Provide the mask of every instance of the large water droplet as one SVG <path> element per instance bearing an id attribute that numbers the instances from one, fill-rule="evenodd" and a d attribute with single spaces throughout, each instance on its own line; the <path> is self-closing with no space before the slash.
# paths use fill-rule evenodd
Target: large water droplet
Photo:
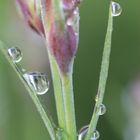
<path id="1" fill-rule="evenodd" d="M 105 114 L 106 110 L 106 108 L 104 104 L 101 104 L 99 107 L 98 111 L 98 115 L 102 115 Z"/>
<path id="2" fill-rule="evenodd" d="M 84 140 L 85 136 L 88 131 L 89 126 L 87 125 L 83 127 L 82 127 L 79 132 L 78 136 L 78 140 Z M 91 138 L 89 139 L 91 140 L 95 140 L 99 139 L 100 135 L 98 131 L 96 131 L 98 130 L 94 131 Z"/>
<path id="3" fill-rule="evenodd" d="M 83 140 L 88 130 L 88 126 L 89 127 L 87 124 L 86 126 L 82 127 L 79 132 L 78 136 L 78 140 Z"/>
<path id="4" fill-rule="evenodd" d="M 17 63 L 21 61 L 22 59 L 22 53 L 20 49 L 16 47 L 12 47 L 8 49 L 8 54 L 14 63 Z"/>
<path id="5" fill-rule="evenodd" d="M 122 10 L 122 9 L 119 3 L 114 2 L 110 3 L 112 4 L 112 16 L 119 16 L 121 14 Z"/>
<path id="6" fill-rule="evenodd" d="M 27 72 L 29 73 L 25 73 L 23 76 L 29 85 L 30 86 L 36 91 L 38 95 L 42 95 L 46 93 L 47 93 L 47 92 L 49 89 L 49 82 L 46 74 L 38 72 Z"/>

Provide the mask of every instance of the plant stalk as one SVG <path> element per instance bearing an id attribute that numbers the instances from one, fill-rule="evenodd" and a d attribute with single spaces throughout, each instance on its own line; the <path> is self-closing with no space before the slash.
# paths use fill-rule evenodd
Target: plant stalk
<path id="1" fill-rule="evenodd" d="M 73 91 L 72 77 L 73 67 L 73 60 L 70 67 L 70 71 L 67 73 L 61 73 L 55 59 L 54 58 L 52 53 L 51 52 L 49 47 L 51 47 L 49 43 L 48 38 L 48 34 L 49 26 L 47 26 L 49 23 L 48 19 L 47 21 L 46 10 L 48 9 L 44 9 L 47 7 L 45 7 L 41 9 L 42 18 L 45 31 L 46 42 L 48 47 L 47 48 L 48 53 L 50 61 L 51 68 L 54 85 L 55 94 L 55 98 L 57 111 L 59 125 L 63 130 L 62 139 L 65 140 L 76 140 L 76 125 L 74 104 Z M 57 25 L 62 31 L 65 30 L 65 27 L 64 22 L 65 24 L 64 16 L 62 11 L 61 2 L 63 1 L 57 0 L 52 0 L 52 7 L 54 14 L 54 18 L 55 22 Z M 41 8 L 44 4 L 44 0 L 41 0 L 42 4 Z"/>
<path id="2" fill-rule="evenodd" d="M 86 135 L 85 140 L 90 140 L 93 134 L 96 129 L 99 117 L 98 110 L 99 112 L 99 108 L 103 101 L 105 90 L 105 89 L 108 75 L 110 59 L 111 47 L 111 43 L 113 27 L 113 23 L 112 8 L 110 3 L 109 14 L 108 24 L 107 31 L 105 41 L 103 53 L 101 67 L 99 82 L 98 88 L 98 92 L 96 98 L 97 96 L 96 102 L 93 113 L 91 121 L 89 127 L 88 131 Z"/>
<path id="3" fill-rule="evenodd" d="M 49 53 L 51 52 L 48 52 L 50 64 L 52 76 L 53 82 L 54 92 L 55 96 L 55 100 L 57 112 L 59 127 L 64 130 L 65 130 L 66 126 L 65 122 L 66 123 L 64 104 L 64 101 L 62 91 L 62 87 L 59 73 L 56 62 L 55 63 L 54 57 Z M 66 135 L 62 133 L 62 138 L 60 139 L 65 140 L 66 140 Z"/>
<path id="4" fill-rule="evenodd" d="M 66 126 L 66 131 L 68 138 L 68 140 L 75 140 L 77 139 L 76 126 L 75 110 L 74 103 L 73 82 L 72 77 L 73 77 L 72 73 L 73 75 L 73 64 L 72 62 L 71 69 L 67 74 L 61 74 L 62 86 L 63 93 L 64 103 L 65 110 Z"/>

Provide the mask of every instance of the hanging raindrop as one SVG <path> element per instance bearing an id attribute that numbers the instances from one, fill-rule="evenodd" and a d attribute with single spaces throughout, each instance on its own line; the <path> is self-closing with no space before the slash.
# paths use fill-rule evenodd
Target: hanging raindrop
<path id="1" fill-rule="evenodd" d="M 38 95 L 42 95 L 48 92 L 49 88 L 49 82 L 46 74 L 38 72 L 27 72 L 29 73 L 25 73 L 23 76 L 26 81 L 28 84 L 30 86 L 36 91 Z"/>
<path id="2" fill-rule="evenodd" d="M 78 140 L 84 140 L 85 136 L 88 131 L 89 126 L 87 125 L 83 127 L 82 127 L 79 132 L 78 136 Z M 98 131 L 96 131 L 98 130 L 94 131 L 91 138 L 89 139 L 91 140 L 95 140 L 99 139 L 100 135 Z"/>
<path id="3" fill-rule="evenodd" d="M 83 127 L 82 127 L 79 132 L 78 136 L 78 140 L 83 140 L 88 130 L 88 125 L 87 125 Z"/>
<path id="4" fill-rule="evenodd" d="M 22 53 L 20 49 L 16 47 L 12 47 L 7 50 L 8 52 L 8 54 L 14 63 L 19 63 L 22 59 Z"/>
<path id="5" fill-rule="evenodd" d="M 122 9 L 119 3 L 114 2 L 110 3 L 112 4 L 112 16 L 115 16 L 113 17 L 118 16 L 121 14 L 122 10 Z"/>

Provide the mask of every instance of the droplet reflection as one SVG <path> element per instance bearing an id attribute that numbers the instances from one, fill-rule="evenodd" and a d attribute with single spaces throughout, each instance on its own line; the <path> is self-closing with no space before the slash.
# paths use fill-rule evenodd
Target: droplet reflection
<path id="1" fill-rule="evenodd" d="M 48 92 L 49 88 L 49 82 L 46 74 L 38 72 L 27 72 L 29 73 L 25 73 L 23 76 L 26 81 L 27 81 L 28 85 L 32 87 L 37 93 L 38 95 L 42 95 Z"/>
<path id="2" fill-rule="evenodd" d="M 106 108 L 104 104 L 101 104 L 99 107 L 98 111 L 98 115 L 102 115 L 105 114 L 106 110 Z"/>
<path id="3" fill-rule="evenodd" d="M 79 132 L 78 136 L 78 140 L 84 140 L 85 136 L 88 131 L 89 126 L 87 125 L 83 127 L 82 127 Z M 96 131 L 98 130 L 94 131 L 91 138 L 89 139 L 91 140 L 95 140 L 99 139 L 100 135 L 98 131 Z"/>
<path id="4" fill-rule="evenodd" d="M 119 3 L 114 2 L 110 3 L 112 4 L 112 16 L 115 16 L 113 17 L 118 16 L 121 14 L 122 10 L 122 9 Z"/>
<path id="5" fill-rule="evenodd" d="M 14 63 L 19 63 L 22 59 L 22 53 L 20 49 L 16 47 L 12 47 L 7 50 L 8 52 L 8 54 Z"/>

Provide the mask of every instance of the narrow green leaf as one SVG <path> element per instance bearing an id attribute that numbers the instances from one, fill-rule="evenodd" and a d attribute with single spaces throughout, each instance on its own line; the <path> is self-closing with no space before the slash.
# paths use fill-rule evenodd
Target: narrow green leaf
<path id="1" fill-rule="evenodd" d="M 112 4 L 110 4 L 109 15 L 107 31 L 105 41 L 103 53 L 101 67 L 99 82 L 97 97 L 97 99 L 94 109 L 93 114 L 89 127 L 87 134 L 85 138 L 85 140 L 90 140 L 92 136 L 92 135 L 96 129 L 99 117 L 98 110 L 100 105 L 102 104 L 104 96 L 106 84 L 108 75 L 110 59 L 111 47 L 112 34 L 113 28 L 113 23 L 112 8 Z"/>
<path id="2" fill-rule="evenodd" d="M 50 121 L 49 117 L 46 113 L 42 105 L 41 104 L 40 100 L 39 100 L 35 91 L 30 87 L 28 85 L 24 79 L 21 72 L 18 69 L 18 65 L 15 65 L 10 58 L 7 52 L 7 48 L 5 44 L 4 43 L 0 41 L 0 52 L 4 55 L 6 59 L 9 63 L 18 76 L 20 80 L 25 87 L 33 101 L 41 117 L 44 122 L 45 125 L 48 130 L 49 133 L 52 140 L 56 140 L 55 131 L 53 124 L 54 123 Z"/>

